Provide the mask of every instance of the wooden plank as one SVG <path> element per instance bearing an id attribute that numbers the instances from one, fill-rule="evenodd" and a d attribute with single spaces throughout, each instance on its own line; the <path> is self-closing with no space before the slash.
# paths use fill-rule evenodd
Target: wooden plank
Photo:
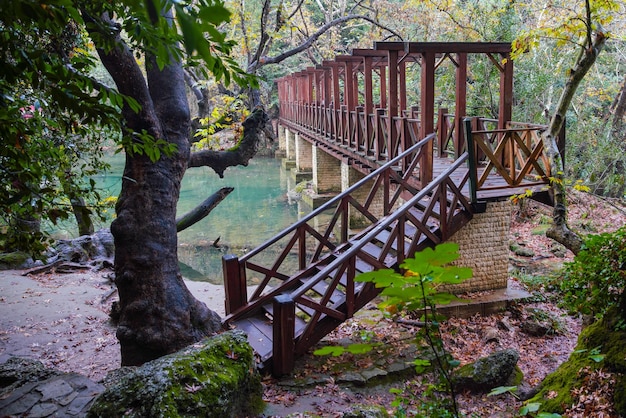
<path id="1" fill-rule="evenodd" d="M 263 317 L 251 317 L 238 320 L 233 322 L 232 324 L 235 328 L 240 329 L 246 333 L 251 346 L 258 355 L 261 362 L 264 363 L 272 357 L 272 326 L 270 321 L 267 318 Z"/>

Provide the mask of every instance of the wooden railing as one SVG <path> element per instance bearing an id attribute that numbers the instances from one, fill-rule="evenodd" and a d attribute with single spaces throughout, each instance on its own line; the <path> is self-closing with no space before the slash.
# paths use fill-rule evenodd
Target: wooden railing
<path id="1" fill-rule="evenodd" d="M 418 170 L 421 152 L 436 138 L 433 134 L 414 145 L 330 201 L 275 237 L 240 258 L 232 255 L 224 256 L 223 263 L 227 301 L 225 325 L 264 311 L 273 317 L 274 325 L 272 353 L 274 357 L 289 362 L 289 357 L 303 352 L 372 299 L 379 291 L 373 287 L 354 284 L 354 278 L 358 273 L 384 268 L 393 268 L 419 250 L 446 240 L 471 218 L 472 208 L 462 191 L 469 179 L 466 168 L 468 154 L 464 153 L 449 168 L 426 186 L 418 189 L 412 174 Z M 256 284 L 253 294 L 248 299 L 246 289 L 248 284 Z M 289 369 L 289 365 L 281 366 L 274 361 L 274 370 Z M 274 254 L 270 259 L 261 259 L 266 254 Z"/>
<path id="2" fill-rule="evenodd" d="M 485 123 L 494 123 L 493 119 L 465 119 L 465 133 L 470 152 L 470 166 L 471 176 L 475 176 L 476 191 L 489 191 L 501 189 L 524 188 L 548 184 L 551 175 L 549 161 L 543 151 L 543 145 L 541 133 L 545 126 L 518 123 L 510 123 L 511 128 L 505 129 L 485 129 Z M 505 181 L 493 184 L 487 184 L 487 180 L 491 174 L 496 174 Z"/>
<path id="3" fill-rule="evenodd" d="M 431 135 L 405 152 L 362 179 L 344 192 L 326 203 L 271 239 L 239 258 L 231 257 L 224 266 L 227 292 L 231 282 L 236 287 L 245 282 L 246 276 L 253 272 L 260 275 L 259 285 L 249 301 L 257 300 L 268 287 L 273 279 L 282 281 L 290 277 L 295 271 L 304 269 L 321 258 L 323 254 L 336 250 L 340 245 L 345 244 L 353 233 L 349 220 L 351 216 L 354 224 L 360 222 L 359 229 L 371 224 L 388 215 L 402 202 L 401 195 L 407 193 L 414 196 L 419 191 L 412 174 L 418 167 L 421 152 L 425 145 L 435 138 Z M 246 303 L 247 298 L 228 297 L 230 304 L 226 313 L 234 312 Z M 272 262 L 262 264 L 255 262 L 255 256 L 269 253 L 278 254 Z M 410 161 L 403 170 L 402 164 Z"/>

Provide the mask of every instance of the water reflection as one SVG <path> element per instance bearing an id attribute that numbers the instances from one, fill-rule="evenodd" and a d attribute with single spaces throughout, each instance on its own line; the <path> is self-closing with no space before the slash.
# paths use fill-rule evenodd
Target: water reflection
<path id="1" fill-rule="evenodd" d="M 183 274 L 188 279 L 222 283 L 221 257 L 226 253 L 241 255 L 248 250 L 257 246 L 295 222 L 309 211 L 302 203 L 288 198 L 287 191 L 294 189 L 295 185 L 289 173 L 282 169 L 279 160 L 272 158 L 255 157 L 247 167 L 230 167 L 225 173 L 225 178 L 221 179 L 210 169 L 205 167 L 189 169 L 183 180 L 178 208 L 178 216 L 182 216 L 222 187 L 234 187 L 234 191 L 214 209 L 208 217 L 178 234 L 179 244 L 178 252 Z M 103 189 L 102 195 L 118 196 L 121 186 L 121 174 L 123 170 L 124 156 L 120 154 L 111 157 L 110 163 L 112 167 L 110 172 L 99 176 L 96 180 L 99 187 Z M 212 245 L 219 239 L 217 246 Z"/>

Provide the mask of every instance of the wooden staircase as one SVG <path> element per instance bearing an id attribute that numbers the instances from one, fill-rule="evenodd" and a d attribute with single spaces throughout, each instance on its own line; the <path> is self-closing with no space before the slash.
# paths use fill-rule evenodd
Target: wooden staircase
<path id="1" fill-rule="evenodd" d="M 470 220 L 474 211 L 463 191 L 471 177 L 467 174 L 467 152 L 452 162 L 449 168 L 426 185 L 418 188 L 420 150 L 436 137 L 431 135 L 384 165 L 300 221 L 242 257 L 225 256 L 223 262 L 227 302 L 224 326 L 237 328 L 246 332 L 250 343 L 258 355 L 258 366 L 277 375 L 289 373 L 293 367 L 295 357 L 303 354 L 313 345 L 377 296 L 379 292 L 371 283 L 354 282 L 354 278 L 362 273 L 385 268 L 397 269 L 404 259 L 425 248 L 445 241 Z M 247 298 L 247 285 L 250 281 L 256 284 L 253 294 Z"/>

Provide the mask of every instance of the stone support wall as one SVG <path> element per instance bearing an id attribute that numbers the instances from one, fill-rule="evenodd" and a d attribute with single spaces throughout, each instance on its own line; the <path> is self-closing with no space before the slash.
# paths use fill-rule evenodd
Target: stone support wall
<path id="1" fill-rule="evenodd" d="M 337 193 L 341 191 L 341 161 L 337 159 L 333 156 L 325 152 L 316 146 L 312 146 L 313 184 L 313 189 L 316 194 Z"/>
<path id="2" fill-rule="evenodd" d="M 285 128 L 285 142 L 286 158 L 289 160 L 295 160 L 296 156 L 295 141 L 295 134 L 288 130 L 290 129 Z"/>
<path id="3" fill-rule="evenodd" d="M 312 144 L 304 139 L 296 132 L 295 139 L 295 152 L 296 170 L 299 172 L 311 172 L 313 167 L 312 154 Z"/>
<path id="4" fill-rule="evenodd" d="M 511 212 L 511 205 L 509 201 L 487 202 L 487 210 L 483 213 L 475 214 L 471 221 L 449 239 L 450 242 L 456 242 L 459 246 L 460 257 L 454 264 L 473 269 L 473 278 L 458 285 L 451 286 L 448 290 L 456 293 L 497 289 L 507 287 L 509 250 L 508 246 Z"/>
<path id="5" fill-rule="evenodd" d="M 287 128 L 279 124 L 277 128 L 278 134 L 278 148 L 275 153 L 275 157 L 278 158 L 285 158 L 286 156 L 286 133 L 288 130 Z"/>

